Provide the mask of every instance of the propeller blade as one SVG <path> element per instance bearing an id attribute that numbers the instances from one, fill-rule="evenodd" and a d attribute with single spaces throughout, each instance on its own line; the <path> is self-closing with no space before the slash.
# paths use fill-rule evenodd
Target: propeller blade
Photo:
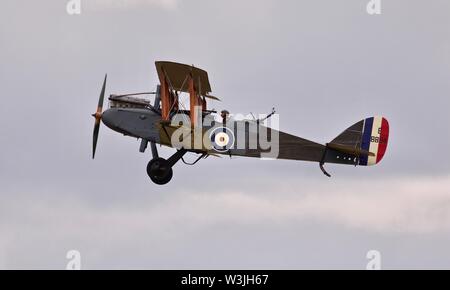
<path id="1" fill-rule="evenodd" d="M 100 127 L 100 123 L 102 115 L 103 104 L 104 100 L 105 90 L 107 78 L 106 74 L 105 77 L 100 95 L 96 113 L 92 115 L 95 119 L 95 121 L 93 133 L 93 148 L 92 157 L 94 160 L 96 150 L 99 132 Z"/>
<path id="2" fill-rule="evenodd" d="M 98 122 L 97 124 L 97 121 L 94 127 L 93 136 L 93 146 L 92 159 L 96 158 L 95 157 L 95 154 L 97 145 L 98 135 L 99 135 L 100 123 Z"/>
<path id="3" fill-rule="evenodd" d="M 106 83 L 107 79 L 107 75 L 106 73 L 105 78 L 103 84 L 101 93 L 99 98 L 98 109 L 99 107 L 101 112 L 102 111 L 104 99 Z"/>

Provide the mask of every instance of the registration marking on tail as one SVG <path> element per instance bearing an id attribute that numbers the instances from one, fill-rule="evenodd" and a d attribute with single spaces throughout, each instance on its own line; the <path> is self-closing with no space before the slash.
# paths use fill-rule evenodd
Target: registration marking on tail
<path id="1" fill-rule="evenodd" d="M 374 117 L 374 119 L 372 127 L 370 143 L 369 152 L 371 152 L 375 154 L 374 156 L 369 156 L 367 166 L 374 165 L 377 163 L 377 158 L 378 150 L 380 142 L 380 137 L 382 121 L 383 117 Z"/>

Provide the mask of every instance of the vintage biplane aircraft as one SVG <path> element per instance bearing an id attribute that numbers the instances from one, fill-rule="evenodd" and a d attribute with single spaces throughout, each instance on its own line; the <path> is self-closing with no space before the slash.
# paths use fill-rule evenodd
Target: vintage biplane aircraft
<path id="1" fill-rule="evenodd" d="M 371 117 L 360 121 L 350 127 L 329 143 L 323 145 L 264 126 L 264 122 L 273 115 L 274 111 L 263 119 L 236 120 L 230 117 L 228 112 L 224 110 L 219 117 L 215 110 L 208 110 L 207 101 L 220 99 L 211 95 L 211 88 L 207 72 L 196 67 L 172 62 L 159 61 L 155 63 L 160 82 L 155 92 L 135 93 L 120 95 L 109 95 L 110 108 L 103 112 L 103 106 L 107 76 L 105 76 L 96 112 L 93 136 L 93 159 L 95 155 L 101 120 L 109 128 L 125 135 L 141 139 L 140 152 L 145 152 L 149 142 L 153 157 L 147 165 L 147 173 L 153 182 L 160 185 L 168 183 L 173 175 L 172 167 L 180 160 L 189 165 L 195 164 L 204 157 L 225 155 L 229 156 L 262 157 L 269 149 L 260 145 L 258 140 L 265 129 L 267 139 L 277 138 L 277 159 L 299 160 L 317 162 L 325 175 L 330 176 L 322 166 L 326 163 L 367 166 L 379 163 L 385 154 L 387 148 L 389 133 L 389 123 L 384 117 Z M 175 148 L 176 152 L 166 160 L 158 155 L 157 144 Z M 184 160 L 184 155 L 188 152 L 196 153 L 199 157 L 190 164 Z M 189 95 L 189 108 L 185 107 L 179 98 L 182 93 Z M 201 123 L 215 114 L 214 120 L 198 129 L 195 125 Z M 195 141 L 194 135 L 198 133 L 202 138 L 199 146 L 192 146 Z M 140 95 L 155 95 L 153 104 L 147 99 L 136 97 Z M 176 138 L 182 145 L 174 145 L 174 134 L 179 134 Z M 184 116 L 182 122 L 173 118 Z"/>

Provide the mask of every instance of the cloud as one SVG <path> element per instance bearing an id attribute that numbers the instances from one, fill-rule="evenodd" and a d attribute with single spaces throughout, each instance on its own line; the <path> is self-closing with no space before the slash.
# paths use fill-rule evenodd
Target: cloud
<path id="1" fill-rule="evenodd" d="M 322 3 L 294 1 L 234 1 L 191 1 L 188 6 L 182 1 L 81 0 L 88 17 L 69 18 L 61 5 L 39 3 L 26 12 L 10 0 L 5 4 L 1 37 L 6 49 L 2 62 L 2 81 L 4 94 L 10 96 L 1 110 L 2 128 L 0 230 L 0 267 L 44 265 L 51 266 L 63 262 L 66 249 L 78 248 L 102 265 L 134 265 L 141 263 L 159 265 L 190 263 L 184 258 L 186 248 L 210 264 L 220 248 L 235 244 L 236 255 L 216 260 L 220 263 L 251 260 L 258 266 L 280 264 L 293 253 L 303 251 L 299 258 L 308 266 L 316 259 L 325 266 L 341 252 L 347 261 L 357 246 L 373 245 L 376 237 L 380 243 L 392 245 L 395 256 L 405 247 L 403 262 L 410 266 L 412 254 L 425 252 L 421 261 L 444 260 L 449 232 L 449 178 L 416 177 L 450 173 L 449 161 L 436 162 L 436 154 L 419 154 L 439 150 L 449 144 L 448 123 L 448 53 L 444 35 L 448 35 L 448 9 L 429 10 L 435 21 L 424 18 L 416 28 L 394 13 L 384 16 L 384 25 L 377 25 L 353 4 L 343 5 L 330 0 L 326 10 Z M 379 167 L 369 170 L 340 167 L 332 179 L 319 178 L 317 164 L 278 161 L 264 166 L 251 160 L 218 161 L 209 159 L 196 168 L 176 168 L 176 177 L 168 187 L 154 187 L 145 175 L 146 156 L 137 152 L 139 143 L 102 128 L 101 155 L 95 164 L 88 160 L 91 148 L 92 121 L 88 115 L 97 101 L 99 89 L 96 75 L 109 71 L 112 78 L 107 88 L 113 92 L 146 88 L 157 81 L 151 61 L 164 58 L 197 64 L 207 69 L 214 82 L 214 91 L 227 98 L 227 109 L 235 112 L 266 111 L 273 102 L 284 118 L 283 130 L 318 141 L 328 142 L 347 126 L 365 116 L 380 112 L 389 117 L 393 130 L 387 157 Z M 308 257 L 307 252 L 325 251 L 318 244 L 323 236 L 324 243 L 333 242 L 332 248 L 322 253 L 327 259 Z M 250 256 L 246 253 L 255 247 L 255 235 L 265 246 Z M 296 84 L 290 93 L 280 95 L 280 86 Z M 427 5 L 415 5 L 409 14 L 420 14 Z M 162 30 L 158 24 L 165 22 L 174 9 L 168 29 Z M 108 258 L 110 253 L 128 257 L 111 262 Z M 334 237 L 352 241 L 336 247 Z M 184 42 L 203 43 L 207 37 L 208 45 L 185 46 Z M 202 14 L 189 20 L 176 16 Z M 160 260 L 155 259 L 153 249 L 161 253 Z M 33 146 L 20 135 L 25 131 Z M 231 182 L 225 186 L 217 186 L 226 179 Z M 27 94 L 41 96 L 37 98 L 23 98 Z M 430 258 L 428 249 L 439 253 Z M 378 51 L 368 58 L 367 51 Z M 395 244 L 403 237 L 404 245 Z M 358 180 L 363 175 L 372 179 Z"/>
<path id="2" fill-rule="evenodd" d="M 425 233 L 437 233 L 450 230 L 450 177 L 389 180 L 332 181 L 325 183 L 297 181 L 298 186 L 292 186 L 293 182 L 287 182 L 285 186 L 277 185 L 254 192 L 224 189 L 214 192 L 184 190 L 165 194 L 157 200 L 148 193 L 128 198 L 124 196 L 123 202 L 96 204 L 85 199 L 86 195 L 66 189 L 34 190 L 33 194 L 11 192 L 13 199 L 9 200 L 5 198 L 0 207 L 0 267 L 42 267 L 41 263 L 55 267 L 48 259 L 58 249 L 58 261 L 64 262 L 64 250 L 80 249 L 96 263 L 107 263 L 107 256 L 115 257 L 126 249 L 129 257 L 145 251 L 153 245 L 160 250 L 168 248 L 177 241 L 189 241 L 195 237 L 208 236 L 213 229 L 233 228 L 237 231 L 250 228 L 271 231 L 278 228 L 296 228 L 300 225 L 311 224 L 322 225 L 384 235 L 401 234 L 421 235 Z M 135 253 L 128 252 L 135 247 Z M 56 192 L 65 193 L 59 196 Z M 236 238 L 229 236 L 230 241 Z"/>
<path id="3" fill-rule="evenodd" d="M 92 223 L 106 227 L 110 224 L 131 231 L 149 230 L 159 232 L 163 235 L 172 229 L 176 231 L 181 223 L 185 229 L 199 229 L 223 223 L 245 224 L 249 225 L 262 224 L 278 224 L 314 221 L 377 232 L 386 233 L 398 232 L 413 233 L 433 232 L 450 229 L 450 177 L 437 178 L 368 180 L 345 180 L 323 183 L 303 181 L 297 181 L 295 188 L 292 182 L 286 182 L 287 185 L 276 185 L 257 190 L 260 192 L 222 189 L 216 192 L 196 190 L 183 190 L 166 194 L 163 199 L 155 202 L 153 195 L 139 195 L 121 202 L 99 205 L 82 198 L 86 193 L 81 194 L 65 189 L 34 190 L 33 195 L 13 193 L 14 199 L 0 205 L 1 216 L 10 217 L 0 220 L 1 229 L 9 231 L 17 228 L 66 227 L 69 220 L 80 227 L 76 232 L 88 231 Z M 61 197 L 55 192 L 66 192 Z"/>
<path id="4" fill-rule="evenodd" d="M 158 215 L 162 215 L 165 211 L 176 212 L 180 220 L 190 220 L 190 224 L 204 224 L 213 225 L 217 223 L 226 222 L 251 224 L 274 223 L 278 224 L 314 221 L 381 233 L 416 233 L 434 232 L 450 230 L 450 178 L 424 178 L 416 180 L 405 179 L 393 180 L 339 181 L 326 184 L 320 184 L 304 183 L 299 187 L 276 186 L 265 190 L 261 195 L 237 191 L 229 192 L 224 191 L 217 194 L 206 193 L 187 193 L 175 204 L 167 204 L 158 210 Z"/>

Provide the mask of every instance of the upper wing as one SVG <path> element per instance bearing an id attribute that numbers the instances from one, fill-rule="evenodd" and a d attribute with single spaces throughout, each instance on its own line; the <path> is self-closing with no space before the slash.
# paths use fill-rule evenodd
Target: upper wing
<path id="1" fill-rule="evenodd" d="M 209 82 L 208 73 L 204 70 L 195 67 L 190 65 L 182 64 L 173 62 L 163 61 L 155 61 L 156 69 L 161 83 L 164 78 L 168 81 L 169 86 L 175 90 L 184 92 L 188 92 L 188 76 L 192 75 L 196 87 L 202 97 L 210 94 L 212 90 Z"/>

